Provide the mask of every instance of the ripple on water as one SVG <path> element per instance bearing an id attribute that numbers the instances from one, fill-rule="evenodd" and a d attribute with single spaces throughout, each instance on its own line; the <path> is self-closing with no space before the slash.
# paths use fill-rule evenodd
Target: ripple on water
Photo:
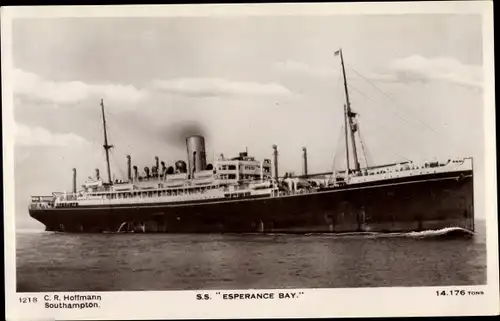
<path id="1" fill-rule="evenodd" d="M 478 235 L 472 238 L 468 237 L 444 238 L 437 234 L 412 236 L 370 236 L 351 235 L 344 237 L 325 235 L 233 235 L 106 234 L 17 233 L 17 291 L 95 291 L 263 288 L 357 287 L 368 286 L 421 286 L 486 284 L 486 249 L 484 233 L 478 226 Z"/>

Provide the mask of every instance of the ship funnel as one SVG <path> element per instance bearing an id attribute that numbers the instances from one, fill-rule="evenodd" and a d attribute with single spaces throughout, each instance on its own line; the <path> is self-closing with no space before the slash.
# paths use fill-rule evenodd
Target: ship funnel
<path id="1" fill-rule="evenodd" d="M 277 145 L 273 145 L 274 153 L 273 152 L 274 158 L 274 170 L 275 180 L 278 181 L 278 176 L 279 178 L 278 171 L 278 149 Z"/>
<path id="2" fill-rule="evenodd" d="M 72 189 L 73 193 L 76 193 L 77 192 L 77 188 L 76 187 L 77 185 L 76 181 L 77 177 L 77 173 L 76 168 L 73 168 L 73 184 Z"/>
<path id="3" fill-rule="evenodd" d="M 191 177 L 194 172 L 205 170 L 206 166 L 205 143 L 204 136 L 194 135 L 196 136 L 190 136 L 186 138 L 187 153 L 188 159 L 188 171 Z"/>
<path id="4" fill-rule="evenodd" d="M 99 169 L 95 169 L 95 174 L 96 172 L 95 176 L 96 174 L 96 179 L 97 181 L 100 180 L 100 176 Z"/>
<path id="5" fill-rule="evenodd" d="M 307 177 L 308 173 L 307 155 L 307 151 L 306 147 L 304 147 L 302 148 L 303 154 L 303 176 Z"/>
<path id="6" fill-rule="evenodd" d="M 128 181 L 131 182 L 132 180 L 132 175 L 131 160 L 131 156 L 129 155 L 127 155 L 127 169 Z"/>

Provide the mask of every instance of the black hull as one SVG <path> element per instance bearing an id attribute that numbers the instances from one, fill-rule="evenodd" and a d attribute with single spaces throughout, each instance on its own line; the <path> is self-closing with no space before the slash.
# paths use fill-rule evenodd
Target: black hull
<path id="1" fill-rule="evenodd" d="M 321 233 L 360 232 L 404 232 L 440 229 L 450 227 L 458 227 L 474 231 L 473 192 L 473 180 L 472 171 L 465 171 L 443 174 L 414 177 L 327 190 L 309 194 L 301 194 L 281 197 L 188 203 L 174 205 L 166 204 L 64 208 L 37 210 L 30 210 L 30 215 L 45 225 L 47 231 L 74 232 L 113 232 L 124 231 L 180 233 Z"/>

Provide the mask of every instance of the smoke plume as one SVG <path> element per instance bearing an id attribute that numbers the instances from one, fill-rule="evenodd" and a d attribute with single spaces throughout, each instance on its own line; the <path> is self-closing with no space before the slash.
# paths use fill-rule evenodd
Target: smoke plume
<path id="1" fill-rule="evenodd" d="M 186 143 L 186 137 L 193 135 L 200 135 L 206 137 L 207 132 L 205 127 L 202 123 L 195 121 L 184 121 L 171 124 L 163 130 L 162 135 L 170 143 L 180 147 L 184 147 Z"/>

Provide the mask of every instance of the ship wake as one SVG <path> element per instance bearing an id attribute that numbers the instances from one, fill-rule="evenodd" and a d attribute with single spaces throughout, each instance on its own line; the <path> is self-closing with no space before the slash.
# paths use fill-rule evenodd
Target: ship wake
<path id="1" fill-rule="evenodd" d="M 437 230 L 429 230 L 425 231 L 415 232 L 405 233 L 410 237 L 418 238 L 433 237 L 453 237 L 470 236 L 474 236 L 475 232 L 464 228 L 458 227 L 448 227 L 450 228 L 445 228 Z"/>
<path id="2" fill-rule="evenodd" d="M 317 235 L 330 235 L 334 237 L 340 237 L 347 238 L 345 237 L 360 238 L 413 238 L 417 239 L 432 238 L 444 238 L 467 237 L 471 237 L 476 235 L 476 233 L 470 230 L 464 228 L 458 227 L 448 227 L 443 229 L 431 230 L 404 232 L 354 232 L 342 233 L 326 234 L 320 233 L 316 234 Z M 308 235 L 315 235 L 314 233 L 309 233 Z"/>

